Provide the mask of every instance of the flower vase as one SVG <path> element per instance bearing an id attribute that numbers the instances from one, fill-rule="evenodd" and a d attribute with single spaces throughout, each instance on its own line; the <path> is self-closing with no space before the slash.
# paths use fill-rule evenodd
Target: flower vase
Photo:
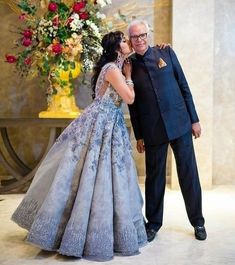
<path id="1" fill-rule="evenodd" d="M 49 89 L 47 99 L 48 103 L 48 107 L 46 111 L 39 112 L 39 118 L 74 118 L 78 117 L 81 113 L 79 109 L 76 105 L 75 98 L 73 94 L 72 79 L 79 77 L 81 66 L 76 61 L 74 69 L 69 68 L 65 70 L 58 68 L 53 69 L 50 74 L 49 80 L 51 85 Z"/>

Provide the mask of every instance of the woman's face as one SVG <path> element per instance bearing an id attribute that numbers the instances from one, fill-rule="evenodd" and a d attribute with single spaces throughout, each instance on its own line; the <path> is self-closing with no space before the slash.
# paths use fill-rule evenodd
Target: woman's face
<path id="1" fill-rule="evenodd" d="M 123 35 L 122 40 L 120 44 L 120 52 L 124 55 L 128 55 L 132 52 L 132 48 L 130 47 L 129 40 L 128 42 L 124 36 Z"/>

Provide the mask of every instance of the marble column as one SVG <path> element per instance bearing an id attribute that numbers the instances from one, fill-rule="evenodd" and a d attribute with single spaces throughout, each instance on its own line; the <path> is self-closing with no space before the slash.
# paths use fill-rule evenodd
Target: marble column
<path id="1" fill-rule="evenodd" d="M 234 0 L 224 0 L 226 1 L 214 0 L 215 20 L 215 27 L 214 36 L 215 40 L 214 63 L 214 91 L 213 98 L 214 102 L 213 117 L 213 130 L 214 134 L 213 143 L 213 184 L 221 185 L 222 184 L 235 184 L 235 109 L 234 105 L 235 99 L 235 73 L 234 75 L 235 64 L 235 4 Z"/>
<path id="2" fill-rule="evenodd" d="M 213 142 L 213 88 L 214 47 L 214 0 L 208 0 L 207 1 L 201 0 L 195 1 L 189 0 L 174 0 L 173 3 L 172 43 L 174 49 L 183 68 L 194 98 L 194 100 L 202 128 L 202 137 L 194 141 L 194 143 L 202 187 L 206 189 L 211 188 L 212 182 L 212 168 L 213 154 L 212 150 Z M 173 189 L 178 187 L 178 181 L 175 168 L 174 159 L 172 159 L 172 169 L 171 186 Z"/>

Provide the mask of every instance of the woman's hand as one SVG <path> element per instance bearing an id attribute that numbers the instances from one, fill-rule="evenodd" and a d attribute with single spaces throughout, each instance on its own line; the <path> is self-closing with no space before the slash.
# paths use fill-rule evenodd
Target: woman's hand
<path id="1" fill-rule="evenodd" d="M 123 67 L 123 74 L 125 75 L 126 79 L 131 79 L 132 67 L 130 59 L 127 58 L 124 62 Z"/>

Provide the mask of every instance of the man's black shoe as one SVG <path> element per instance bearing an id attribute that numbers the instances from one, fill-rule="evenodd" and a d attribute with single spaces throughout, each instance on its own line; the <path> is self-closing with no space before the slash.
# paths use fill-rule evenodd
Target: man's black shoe
<path id="1" fill-rule="evenodd" d="M 147 235 L 147 239 L 149 243 L 150 242 L 153 241 L 156 235 L 157 231 L 153 229 L 148 229 L 146 231 Z"/>
<path id="2" fill-rule="evenodd" d="M 196 226 L 194 227 L 195 233 L 195 238 L 199 240 L 205 240 L 207 238 L 207 234 L 204 226 Z"/>

